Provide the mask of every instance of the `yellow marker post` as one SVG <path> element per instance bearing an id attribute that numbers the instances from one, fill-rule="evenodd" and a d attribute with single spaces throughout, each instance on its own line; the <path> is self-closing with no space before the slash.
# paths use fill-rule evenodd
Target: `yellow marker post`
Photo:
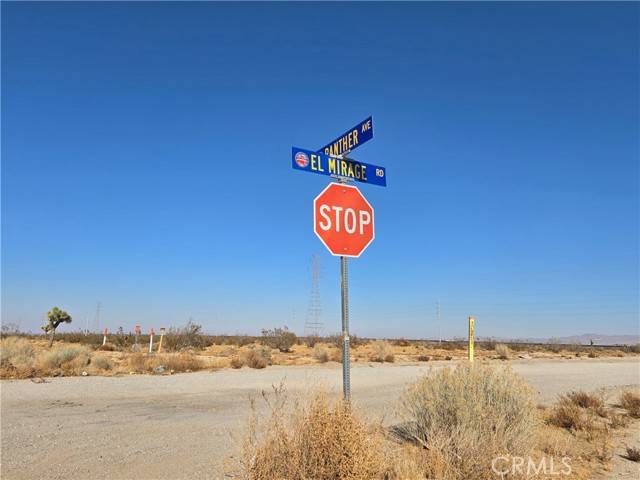
<path id="1" fill-rule="evenodd" d="M 158 348 L 158 353 L 160 353 L 162 349 L 163 338 L 165 334 L 165 327 L 161 327 L 160 330 L 160 338 Z"/>
<path id="2" fill-rule="evenodd" d="M 474 359 L 474 335 L 475 317 L 469 316 L 468 319 L 468 356 L 469 362 L 473 363 Z"/>

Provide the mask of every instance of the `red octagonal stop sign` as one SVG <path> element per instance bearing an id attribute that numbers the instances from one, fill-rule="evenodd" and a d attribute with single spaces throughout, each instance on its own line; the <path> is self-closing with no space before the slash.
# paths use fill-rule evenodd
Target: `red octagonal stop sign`
<path id="1" fill-rule="evenodd" d="M 333 255 L 338 256 L 358 257 L 374 239 L 374 210 L 357 188 L 346 184 L 330 183 L 314 200 L 314 232 Z"/>

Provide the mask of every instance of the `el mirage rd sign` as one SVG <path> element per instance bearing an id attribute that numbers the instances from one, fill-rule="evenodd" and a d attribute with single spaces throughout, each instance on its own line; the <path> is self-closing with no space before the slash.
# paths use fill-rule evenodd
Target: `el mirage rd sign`
<path id="1" fill-rule="evenodd" d="M 369 117 L 317 151 L 309 149 L 292 147 L 292 165 L 294 169 L 334 177 L 340 183 L 331 183 L 313 200 L 313 221 L 315 233 L 332 255 L 340 257 L 341 285 L 342 327 L 343 346 L 342 351 L 343 385 L 343 396 L 348 401 L 350 397 L 350 370 L 348 284 L 347 257 L 359 257 L 375 238 L 374 209 L 356 187 L 346 183 L 354 181 L 386 187 L 386 169 L 382 167 L 357 161 L 346 157 L 352 150 L 373 138 L 373 119 Z"/>

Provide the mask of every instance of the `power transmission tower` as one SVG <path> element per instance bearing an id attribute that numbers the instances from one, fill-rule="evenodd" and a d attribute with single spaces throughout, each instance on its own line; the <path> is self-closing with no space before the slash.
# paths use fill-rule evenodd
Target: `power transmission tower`
<path id="1" fill-rule="evenodd" d="M 314 254 L 311 259 L 311 272 L 312 281 L 308 308 L 305 323 L 304 333 L 306 337 L 312 335 L 319 336 L 324 326 L 321 317 L 321 309 L 319 283 L 320 277 L 320 255 Z"/>

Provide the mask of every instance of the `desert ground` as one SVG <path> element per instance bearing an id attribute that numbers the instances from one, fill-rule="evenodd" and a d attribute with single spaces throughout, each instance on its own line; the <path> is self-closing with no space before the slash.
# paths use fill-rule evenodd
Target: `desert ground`
<path id="1" fill-rule="evenodd" d="M 250 414 L 249 401 L 283 382 L 292 398 L 323 387 L 338 396 L 341 391 L 341 365 L 333 362 L 322 364 L 287 366 L 271 366 L 265 369 L 224 369 L 172 375 L 89 376 L 17 380 L 4 380 L 0 383 L 2 406 L 2 478 L 7 480 L 28 479 L 178 479 L 233 478 L 235 462 Z M 596 391 L 601 388 L 607 398 L 613 398 L 619 389 L 640 385 L 640 362 L 637 356 L 619 358 L 538 358 L 516 359 L 509 362 L 514 371 L 524 377 L 536 391 L 540 403 L 549 404 L 561 393 L 576 390 Z M 421 375 L 450 364 L 455 361 L 392 364 L 359 361 L 352 368 L 352 401 L 372 417 L 382 418 L 385 425 L 393 425 L 397 401 L 406 384 Z M 638 465 L 616 454 L 611 471 L 593 478 L 638 478 Z M 636 422 L 622 434 L 625 439 L 618 439 L 618 450 L 630 442 L 640 443 Z M 257 402 L 258 413 L 264 411 L 264 402 Z M 500 360 L 488 360 L 493 363 L 506 364 Z"/>

